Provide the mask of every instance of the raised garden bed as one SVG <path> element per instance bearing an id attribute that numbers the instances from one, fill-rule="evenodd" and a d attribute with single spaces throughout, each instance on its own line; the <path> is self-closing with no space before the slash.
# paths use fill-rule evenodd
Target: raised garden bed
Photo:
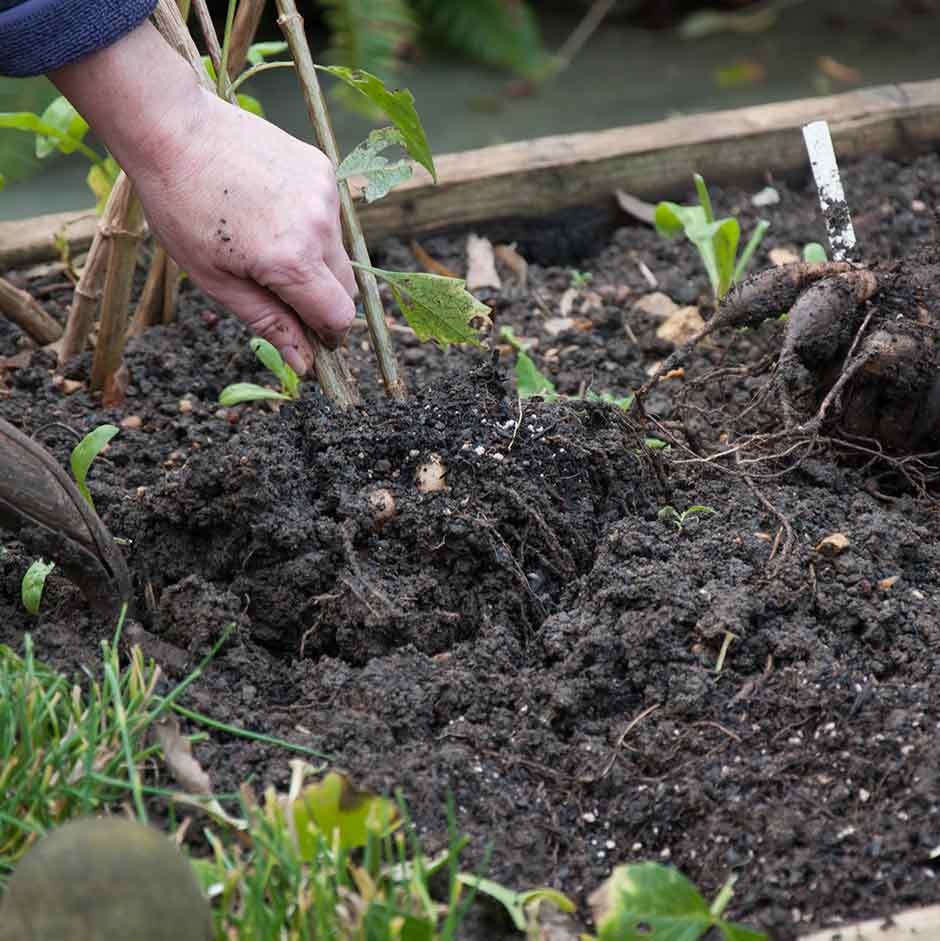
<path id="1" fill-rule="evenodd" d="M 934 902 L 940 797 L 936 735 L 940 706 L 932 661 L 940 642 L 939 546 L 929 460 L 906 476 L 895 460 L 861 458 L 831 437 L 774 461 L 709 460 L 767 379 L 758 366 L 779 351 L 783 322 L 718 334 L 645 402 L 649 415 L 694 427 L 696 447 L 649 447 L 650 427 L 616 406 L 577 399 L 586 389 L 626 396 L 671 349 L 648 296 L 657 290 L 682 307 L 708 296 L 708 284 L 695 251 L 623 218 L 572 241 L 570 220 L 547 232 L 538 221 L 492 230 L 515 239 L 530 264 L 525 288 L 503 269 L 503 289 L 485 291 L 497 328 L 510 327 L 567 401 L 518 400 L 513 382 L 514 351 L 440 350 L 397 332 L 412 397 L 399 405 L 381 398 L 362 330 L 351 335 L 347 358 L 367 397 L 362 410 L 338 414 L 308 386 L 299 404 L 222 409 L 215 398 L 232 380 L 264 381 L 241 326 L 192 289 L 184 290 L 179 324 L 153 329 L 127 346 L 131 385 L 122 410 L 102 410 L 84 390 L 90 358 L 78 357 L 57 381 L 49 353 L 27 355 L 18 329 L 0 320 L 4 416 L 66 459 L 78 436 L 104 421 L 126 425 L 91 476 L 96 506 L 113 533 L 126 541 L 146 643 L 172 678 L 202 657 L 229 622 L 238 628 L 186 702 L 217 719 L 319 748 L 362 784 L 387 793 L 400 786 L 429 845 L 445 840 L 448 791 L 477 854 L 493 840 L 490 876 L 518 888 L 551 883 L 582 902 L 618 862 L 645 859 L 672 862 L 712 895 L 732 872 L 738 875 L 732 915 L 781 939 Z M 872 155 L 842 168 L 862 254 L 886 265 L 936 242 L 940 158 L 930 155 L 893 160 Z M 0 555 L 0 641 L 16 647 L 32 631 L 39 658 L 68 671 L 93 662 L 112 626 L 96 620 L 75 588 L 53 575 L 38 619 L 20 607 L 20 580 L 31 558 L 11 540 Z M 750 204 L 766 162 L 748 186 L 714 191 L 718 213 L 737 215 L 747 232 L 761 215 L 772 223 L 756 262 L 766 268 L 769 251 L 825 240 L 814 187 L 808 179 L 772 180 L 781 202 L 759 210 Z M 247 777 L 284 787 L 290 774 L 281 751 L 217 735 L 197 748 L 218 789 L 232 791 Z M 466 235 L 424 237 L 421 245 L 437 262 L 463 272 Z M 68 299 L 55 274 L 18 276 L 59 317 Z M 446 490 L 421 494 L 414 473 L 434 453 L 446 468 Z M 417 265 L 411 245 L 391 237 L 376 253 L 378 263 L 403 269 Z M 394 495 L 395 518 L 376 526 L 368 498 L 379 487 Z M 747 420 L 764 429 L 780 419 L 770 395 Z M 479 938 L 510 934 L 496 919 L 473 928 Z M 937 922 L 928 912 L 914 929 L 927 937 Z"/>

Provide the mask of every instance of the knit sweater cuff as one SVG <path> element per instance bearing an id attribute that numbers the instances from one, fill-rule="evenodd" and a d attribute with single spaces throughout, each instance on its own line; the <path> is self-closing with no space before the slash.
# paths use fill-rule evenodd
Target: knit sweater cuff
<path id="1" fill-rule="evenodd" d="M 157 0 L 26 0 L 0 13 L 0 75 L 23 76 L 42 74 L 73 62 L 114 42 L 142 23 L 153 12 Z"/>

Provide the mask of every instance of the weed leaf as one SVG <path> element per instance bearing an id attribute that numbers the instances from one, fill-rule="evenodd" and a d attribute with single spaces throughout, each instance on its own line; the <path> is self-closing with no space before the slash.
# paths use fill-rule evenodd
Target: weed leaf
<path id="1" fill-rule="evenodd" d="M 712 223 L 709 228 L 715 227 L 711 234 L 711 244 L 713 248 L 718 278 L 718 287 L 719 297 L 723 297 L 730 287 L 734 276 L 735 268 L 735 263 L 740 235 L 740 226 L 735 218 L 726 218 Z"/>
<path id="2" fill-rule="evenodd" d="M 810 242 L 805 245 L 802 252 L 802 257 L 805 262 L 814 263 L 824 263 L 828 261 L 826 250 L 819 242 Z"/>
<path id="3" fill-rule="evenodd" d="M 88 472 L 93 462 L 108 443 L 119 431 L 119 427 L 109 424 L 104 424 L 97 427 L 87 434 L 72 451 L 70 461 L 72 472 L 79 490 L 93 511 L 94 504 L 90 493 L 85 483 Z"/>
<path id="4" fill-rule="evenodd" d="M 407 321 L 422 342 L 432 338 L 444 349 L 451 343 L 466 343 L 477 347 L 481 345 L 477 331 L 469 323 L 479 317 L 489 322 L 490 308 L 465 291 L 465 280 L 424 273 L 393 272 L 354 263 L 354 267 L 369 271 L 388 282 L 393 294 Z"/>
<path id="5" fill-rule="evenodd" d="M 402 160 L 392 163 L 380 153 L 392 146 L 405 146 L 404 138 L 397 128 L 388 127 L 371 131 L 366 141 L 359 144 L 342 162 L 336 170 L 337 179 L 342 180 L 354 175 L 364 176 L 367 181 L 364 195 L 367 202 L 371 203 L 383 197 L 394 188 L 412 177 L 414 168 L 410 162 Z"/>
<path id="6" fill-rule="evenodd" d="M 285 363 L 278 350 L 266 339 L 255 337 L 250 342 L 250 347 L 260 362 L 268 369 L 275 374 L 281 383 L 283 396 L 295 399 L 299 396 L 299 379 L 295 371 Z"/>
<path id="7" fill-rule="evenodd" d="M 33 112 L 2 112 L 0 116 L 0 128 L 8 128 L 36 134 L 55 141 L 55 146 L 64 153 L 70 153 L 79 147 L 80 141 L 56 126 L 43 120 Z"/>
<path id="8" fill-rule="evenodd" d="M 247 51 L 246 59 L 249 65 L 254 66 L 262 64 L 269 58 L 281 54 L 286 51 L 288 47 L 286 42 L 280 41 L 274 41 L 270 42 L 260 42 L 252 44 Z"/>
<path id="9" fill-rule="evenodd" d="M 437 176 L 426 135 L 415 108 L 413 95 L 406 89 L 390 91 L 379 78 L 363 70 L 356 70 L 341 66 L 327 66 L 317 65 L 318 69 L 328 72 L 362 94 L 385 114 L 402 134 L 404 144 L 410 155 L 428 171 L 436 183 Z"/>
<path id="10" fill-rule="evenodd" d="M 39 558 L 30 565 L 22 580 L 21 587 L 21 596 L 23 605 L 28 613 L 34 615 L 38 614 L 45 583 L 47 577 L 54 568 L 54 563 L 47 563 Z"/>
<path id="11" fill-rule="evenodd" d="M 38 134 L 35 143 L 36 158 L 45 159 L 57 149 L 67 154 L 75 150 L 89 129 L 89 125 L 70 102 L 60 95 L 50 103 L 41 115 L 40 120 L 62 132 L 66 137 L 57 139 L 44 134 Z"/>
<path id="12" fill-rule="evenodd" d="M 305 788 L 301 795 L 291 806 L 300 852 L 307 859 L 313 858 L 318 844 L 316 833 L 322 834 L 329 845 L 336 845 L 342 850 L 365 846 L 371 836 L 382 836 L 395 826 L 397 816 L 393 801 L 356 788 L 346 777 L 336 772 L 330 772 L 319 782 Z"/>
<path id="13" fill-rule="evenodd" d="M 474 888 L 479 892 L 492 898 L 503 905 L 517 930 L 524 933 L 529 929 L 526 908 L 530 904 L 544 899 L 549 901 L 562 911 L 573 912 L 576 906 L 567 896 L 550 888 L 539 888 L 521 892 L 517 892 L 497 882 L 474 875 L 461 873 L 456 877 L 461 884 Z"/>
<path id="14" fill-rule="evenodd" d="M 671 239 L 679 237 L 690 227 L 699 226 L 704 226 L 707 222 L 705 210 L 699 206 L 683 206 L 670 202 L 659 202 L 656 207 L 654 215 L 654 223 L 657 233 L 666 238 Z"/>
<path id="15" fill-rule="evenodd" d="M 252 383 L 235 383 L 224 388 L 220 394 L 218 400 L 221 405 L 228 407 L 247 402 L 262 400 L 288 400 L 288 396 L 269 388 Z"/>
<path id="16" fill-rule="evenodd" d="M 767 937 L 766 933 L 752 929 L 742 925 L 735 923 L 723 921 L 718 921 L 717 926 L 723 935 L 726 941 L 766 941 Z"/>

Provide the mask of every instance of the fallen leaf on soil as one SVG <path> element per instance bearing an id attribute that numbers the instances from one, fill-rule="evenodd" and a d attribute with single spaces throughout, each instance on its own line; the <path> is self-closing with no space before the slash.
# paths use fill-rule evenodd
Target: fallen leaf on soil
<path id="1" fill-rule="evenodd" d="M 502 287 L 501 280 L 496 270 L 494 250 L 490 240 L 471 233 L 467 240 L 467 289 L 472 292 L 481 288 L 492 288 L 498 290 Z"/>
<path id="2" fill-rule="evenodd" d="M 822 56 L 817 59 L 817 68 L 825 75 L 835 81 L 847 83 L 859 83 L 863 81 L 863 75 L 861 71 L 856 68 L 841 63 L 829 56 Z"/>
<path id="3" fill-rule="evenodd" d="M 768 257 L 773 264 L 777 266 L 781 266 L 799 262 L 801 259 L 799 254 L 794 250 L 788 247 L 778 247 L 768 251 Z"/>
<path id="4" fill-rule="evenodd" d="M 651 204 L 620 189 L 616 189 L 616 197 L 619 207 L 627 214 L 633 218 L 650 225 L 654 224 L 655 210 L 655 205 Z"/>
<path id="5" fill-rule="evenodd" d="M 447 489 L 446 480 L 446 467 L 438 454 L 431 454 L 428 461 L 418 466 L 416 473 L 416 484 L 419 491 L 423 493 L 441 492 Z"/>
<path id="6" fill-rule="evenodd" d="M 681 307 L 659 326 L 656 332 L 657 337 L 678 346 L 682 345 L 694 336 L 705 325 L 697 306 Z"/>
<path id="7" fill-rule="evenodd" d="M 515 245 L 500 244 L 494 247 L 495 257 L 514 274 L 520 287 L 525 288 L 528 282 L 528 261 L 516 250 Z"/>
<path id="8" fill-rule="evenodd" d="M 543 325 L 546 332 L 553 336 L 557 336 L 562 333 L 575 327 L 575 320 L 569 317 L 555 317 L 546 319 Z"/>
<path id="9" fill-rule="evenodd" d="M 426 271 L 446 277 L 451 278 L 458 278 L 459 276 L 446 266 L 436 260 L 416 241 L 412 241 L 411 246 L 413 252 L 418 261 Z"/>
<path id="10" fill-rule="evenodd" d="M 634 304 L 634 308 L 647 315 L 659 320 L 666 320 L 679 309 L 678 305 L 667 295 L 661 292 L 655 292 L 641 296 Z"/>
<path id="11" fill-rule="evenodd" d="M 175 779 L 188 793 L 208 795 L 212 793 L 210 778 L 192 755 L 190 741 L 182 735 L 177 720 L 172 716 L 166 716 L 157 722 L 154 727 L 156 736 L 164 755 L 168 768 Z"/>
<path id="12" fill-rule="evenodd" d="M 817 552 L 828 558 L 834 557 L 840 554 L 850 546 L 848 537 L 844 533 L 836 532 L 827 536 L 815 547 Z"/>

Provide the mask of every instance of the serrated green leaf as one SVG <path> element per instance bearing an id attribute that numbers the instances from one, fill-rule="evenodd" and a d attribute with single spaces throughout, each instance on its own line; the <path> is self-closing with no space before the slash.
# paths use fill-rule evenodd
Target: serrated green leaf
<path id="1" fill-rule="evenodd" d="M 330 772 L 318 783 L 306 787 L 299 798 L 292 803 L 291 809 L 300 852 L 306 859 L 313 858 L 318 842 L 315 834 L 321 834 L 329 845 L 336 845 L 342 850 L 365 846 L 371 836 L 382 836 L 396 827 L 397 815 L 394 802 L 355 787 L 346 777 L 336 772 Z"/>
<path id="2" fill-rule="evenodd" d="M 268 341 L 257 336 L 250 341 L 250 347 L 262 364 L 277 376 L 281 384 L 281 390 L 284 397 L 294 399 L 299 397 L 299 379 L 296 373 L 289 365 L 285 363 L 279 351 Z"/>
<path id="3" fill-rule="evenodd" d="M 57 139 L 44 134 L 37 135 L 35 146 L 36 157 L 44 159 L 57 150 L 65 154 L 72 153 L 85 136 L 89 128 L 88 124 L 71 103 L 64 96 L 59 96 L 50 103 L 40 117 L 41 121 L 59 130 L 65 137 Z"/>
<path id="4" fill-rule="evenodd" d="M 221 392 L 218 399 L 220 404 L 227 407 L 247 402 L 262 400 L 289 400 L 288 396 L 275 390 L 252 383 L 235 383 L 224 388 Z"/>
<path id="5" fill-rule="evenodd" d="M 53 562 L 47 563 L 39 558 L 30 565 L 22 580 L 21 587 L 21 597 L 23 605 L 28 613 L 34 615 L 38 614 L 46 579 L 55 566 Z"/>
<path id="6" fill-rule="evenodd" d="M 469 325 L 471 320 L 481 318 L 488 322 L 491 309 L 465 290 L 465 280 L 424 273 L 394 272 L 354 263 L 354 267 L 370 271 L 387 282 L 408 323 L 422 342 L 432 338 L 444 349 L 451 343 L 465 343 L 476 346 L 481 345 L 477 331 Z"/>
<path id="7" fill-rule="evenodd" d="M 346 179 L 351 176 L 364 176 L 367 182 L 364 194 L 366 201 L 371 203 L 383 197 L 395 187 L 411 178 L 413 174 L 412 164 L 404 159 L 391 163 L 381 152 L 392 146 L 404 147 L 405 143 L 402 134 L 397 128 L 389 127 L 373 130 L 365 141 L 359 144 L 342 162 L 336 170 L 337 179 Z"/>
<path id="8" fill-rule="evenodd" d="M 110 424 L 104 424 L 97 427 L 83 437 L 71 452 L 70 464 L 78 489 L 94 511 L 94 503 L 85 482 L 91 465 L 112 438 L 119 432 L 119 428 Z"/>
<path id="9" fill-rule="evenodd" d="M 363 70 L 355 70 L 340 66 L 327 66 L 320 65 L 316 67 L 338 78 L 351 88 L 357 91 L 382 111 L 402 134 L 404 144 L 410 155 L 428 171 L 436 183 L 437 176 L 431 152 L 426 135 L 415 108 L 413 94 L 407 89 L 390 91 L 378 77 Z"/>
<path id="10" fill-rule="evenodd" d="M 262 105 L 259 100 L 250 95 L 238 93 L 236 97 L 239 105 L 242 109 L 259 117 L 264 118 L 264 110 Z"/>
<path id="11" fill-rule="evenodd" d="M 819 242 L 810 242 L 805 245 L 802 252 L 802 257 L 805 262 L 814 263 L 824 263 L 828 261 L 828 257 L 825 249 Z"/>
<path id="12" fill-rule="evenodd" d="M 249 65 L 253 66 L 263 64 L 266 59 L 281 54 L 286 51 L 288 47 L 286 42 L 280 41 L 273 41 L 269 42 L 260 42 L 252 44 L 247 51 L 246 59 Z"/>
<path id="13" fill-rule="evenodd" d="M 654 863 L 618 866 L 602 887 L 594 913 L 599 941 L 697 941 L 716 920 L 705 901 L 690 880 L 673 868 Z"/>

